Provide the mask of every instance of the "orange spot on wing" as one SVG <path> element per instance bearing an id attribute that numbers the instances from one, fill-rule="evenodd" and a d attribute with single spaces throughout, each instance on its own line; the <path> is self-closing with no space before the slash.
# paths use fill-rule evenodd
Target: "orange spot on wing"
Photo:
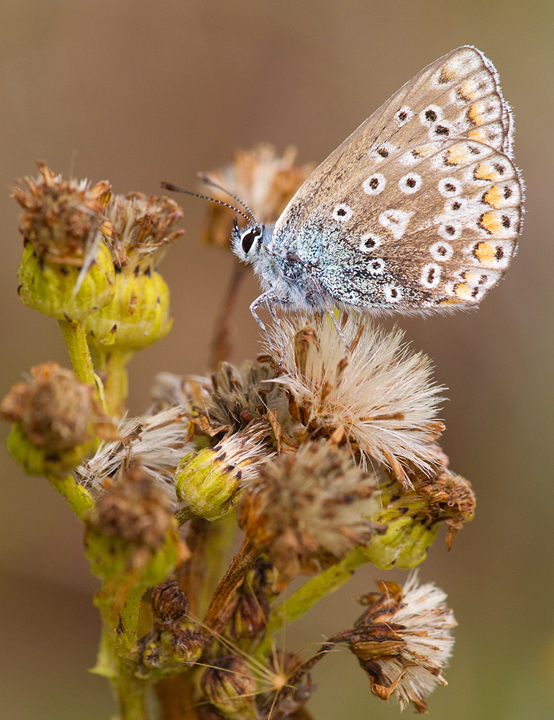
<path id="1" fill-rule="evenodd" d="M 454 289 L 455 295 L 461 300 L 472 300 L 471 292 L 471 288 L 469 284 L 465 283 L 458 283 Z"/>
<path id="2" fill-rule="evenodd" d="M 476 179 L 484 180 L 488 180 L 492 181 L 497 179 L 498 175 L 497 171 L 487 162 L 483 162 L 478 165 L 474 173 Z"/>
<path id="3" fill-rule="evenodd" d="M 470 107 L 468 114 L 470 119 L 474 125 L 481 125 L 483 122 L 483 117 L 479 110 L 478 105 L 474 105 Z"/>
<path id="4" fill-rule="evenodd" d="M 470 155 L 467 149 L 464 145 L 455 145 L 447 151 L 447 164 L 452 165 L 459 165 L 465 163 L 470 159 Z"/>
<path id="5" fill-rule="evenodd" d="M 500 186 L 495 185 L 488 190 L 484 195 L 484 199 L 486 203 L 496 208 L 500 207 L 502 200 L 502 194 Z"/>
<path id="6" fill-rule="evenodd" d="M 494 235 L 501 231 L 502 227 L 501 221 L 497 214 L 493 211 L 490 211 L 482 216 L 479 223 L 484 229 L 492 235 Z"/>

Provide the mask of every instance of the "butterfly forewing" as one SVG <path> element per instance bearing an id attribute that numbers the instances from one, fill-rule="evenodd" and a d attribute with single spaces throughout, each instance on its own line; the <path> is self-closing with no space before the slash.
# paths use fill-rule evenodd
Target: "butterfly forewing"
<path id="1" fill-rule="evenodd" d="M 511 118 L 492 65 L 476 48 L 461 47 L 431 64 L 405 85 L 351 135 L 312 174 L 297 193 L 277 223 L 272 241 L 276 251 L 292 252 L 314 268 L 318 283 L 336 301 L 368 309 L 406 311 L 441 309 L 478 303 L 487 291 L 497 283 L 512 258 L 521 222 L 522 187 L 518 172 L 510 159 L 512 137 Z"/>

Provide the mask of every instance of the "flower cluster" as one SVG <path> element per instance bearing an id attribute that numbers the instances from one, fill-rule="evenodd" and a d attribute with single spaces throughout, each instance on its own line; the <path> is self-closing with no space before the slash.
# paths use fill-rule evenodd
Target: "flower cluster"
<path id="1" fill-rule="evenodd" d="M 444 681 L 442 673 L 452 648 L 453 613 L 445 606 L 445 594 L 430 584 L 419 586 L 413 574 L 403 588 L 391 582 L 379 582 L 380 592 L 362 596 L 367 608 L 353 628 L 336 633 L 309 659 L 272 647 L 271 634 L 348 580 L 358 566 L 370 562 L 380 568 L 411 568 L 423 561 L 441 523 L 448 525 L 448 548 L 461 527 L 473 517 L 475 499 L 468 482 L 451 471 L 438 443 L 444 426 L 438 415 L 442 389 L 433 382 L 431 360 L 407 346 L 399 329 L 387 332 L 362 314 L 292 314 L 268 330 L 264 354 L 237 367 L 224 359 L 206 376 L 157 375 L 152 390 L 153 406 L 139 418 L 127 415 L 127 364 L 132 355 L 170 331 L 169 290 L 157 267 L 165 251 L 184 232 L 175 228 L 183 214 L 174 201 L 135 193 L 111 196 L 110 184 L 62 179 L 40 163 L 40 174 L 13 193 L 24 210 L 20 227 L 25 239 L 18 288 L 23 302 L 59 320 L 75 373 L 51 364 L 33 368 L 30 383 L 17 383 L 1 405 L 2 416 L 12 423 L 9 448 L 28 473 L 46 474 L 84 523 L 87 558 L 103 584 L 97 598 L 104 628 L 97 670 L 111 679 L 119 696 L 122 717 L 146 717 L 145 693 L 154 684 L 164 716 L 224 718 L 300 717 L 312 690 L 310 671 L 337 643 L 347 644 L 370 679 L 372 693 L 425 712 L 427 694 Z M 262 222 L 273 222 L 310 171 L 295 166 L 293 149 L 279 158 L 272 147 L 263 144 L 251 152 L 240 152 L 232 166 L 205 177 L 217 198 L 240 197 Z M 204 234 L 211 243 L 228 242 L 232 217 L 228 207 L 212 204 Z M 243 531 L 243 545 L 230 562 L 227 553 L 236 530 Z M 280 594 L 303 575 L 310 578 L 285 601 Z M 214 343 L 224 355 L 227 317 Z"/>

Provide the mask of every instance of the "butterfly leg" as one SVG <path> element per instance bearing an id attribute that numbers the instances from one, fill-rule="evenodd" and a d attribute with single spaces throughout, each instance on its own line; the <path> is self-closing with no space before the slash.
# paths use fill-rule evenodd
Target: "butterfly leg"
<path id="1" fill-rule="evenodd" d="M 285 339 L 281 329 L 281 320 L 276 316 L 275 307 L 278 305 L 285 306 L 290 303 L 290 300 L 276 296 L 270 292 L 266 292 L 259 296 L 249 307 L 254 318 L 265 334 L 267 336 L 266 326 L 257 314 L 258 307 L 265 304 L 278 331 L 283 353 L 284 355 L 285 343 Z"/>
<path id="2" fill-rule="evenodd" d="M 338 324 L 333 308 L 329 302 L 320 284 L 314 271 L 312 271 L 311 278 L 318 292 L 326 310 L 330 317 L 337 332 L 347 349 L 350 349 L 345 337 L 344 336 L 341 329 Z"/>

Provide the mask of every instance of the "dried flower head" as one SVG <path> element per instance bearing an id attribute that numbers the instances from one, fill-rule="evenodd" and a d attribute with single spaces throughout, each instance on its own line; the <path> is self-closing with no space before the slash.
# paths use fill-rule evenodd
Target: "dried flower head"
<path id="1" fill-rule="evenodd" d="M 140 464 L 143 471 L 153 479 L 174 504 L 176 500 L 173 478 L 175 470 L 185 454 L 192 452 L 193 446 L 188 443 L 190 418 L 181 407 L 173 407 L 151 415 L 122 420 L 117 427 L 119 439 L 100 445 L 94 456 L 82 463 L 76 471 L 76 478 L 79 483 L 95 493 L 102 493 L 107 487 L 111 487 L 132 465 Z"/>
<path id="2" fill-rule="evenodd" d="M 304 443 L 296 454 L 285 454 L 260 468 L 259 477 L 253 481 L 238 501 L 238 521 L 250 542 L 266 554 L 282 575 L 278 586 L 282 589 L 300 572 L 311 574 L 343 557 L 353 546 L 368 542 L 373 530 L 372 517 L 377 508 L 376 477 L 355 465 L 348 448 L 337 448 L 322 441 Z"/>
<path id="3" fill-rule="evenodd" d="M 255 698 L 258 688 L 256 678 L 246 659 L 237 654 L 227 654 L 212 661 L 210 665 L 204 672 L 200 681 L 201 688 L 208 700 L 227 717 L 240 718 L 244 720 L 257 720 L 258 716 L 255 703 Z"/>
<path id="4" fill-rule="evenodd" d="M 189 614 L 190 604 L 186 593 L 181 591 L 174 577 L 172 577 L 152 589 L 151 596 L 153 619 L 153 626 L 151 631 L 137 642 L 136 652 L 139 660 L 138 675 L 144 678 L 151 676 L 153 670 L 157 677 L 183 671 L 185 665 L 189 665 L 198 661 L 204 645 L 203 636 Z"/>
<path id="5" fill-rule="evenodd" d="M 271 382 L 275 375 L 269 364 L 256 362 L 245 361 L 239 369 L 226 362 L 221 363 L 219 370 L 211 376 L 211 386 L 206 384 L 203 406 L 198 408 L 199 416 L 195 421 L 202 432 L 212 436 L 223 432 L 244 430 L 253 420 L 268 420 L 268 410 L 276 410 L 279 415 L 289 415 L 286 406 L 286 399 L 281 389 Z M 286 425 L 287 419 L 281 416 L 281 423 Z"/>
<path id="6" fill-rule="evenodd" d="M 339 431 L 355 453 L 359 452 L 364 465 L 374 459 L 388 466 L 406 485 L 410 484 L 404 468 L 410 463 L 430 474 L 440 463 L 434 441 L 444 426 L 435 419 L 441 388 L 431 383 L 431 363 L 423 353 L 410 353 L 402 340 L 404 335 L 398 328 L 389 333 L 356 314 L 343 315 L 340 322 L 344 340 L 339 334 L 328 316 L 299 314 L 285 318 L 279 327 L 272 327 L 269 334 L 268 351 L 279 371 L 277 381 L 288 391 L 290 413 L 304 425 L 310 437 L 329 437 Z"/>
<path id="7" fill-rule="evenodd" d="M 17 383 L 3 400 L 0 409 L 1 417 L 14 423 L 8 443 L 12 453 L 30 474 L 63 473 L 73 469 L 92 448 L 95 437 L 117 438 L 116 429 L 104 415 L 101 407 L 95 398 L 93 388 L 77 380 L 72 371 L 61 368 L 55 363 L 48 363 L 31 368 L 31 383 Z"/>
<path id="8" fill-rule="evenodd" d="M 236 591 L 226 609 L 229 618 L 223 631 L 224 637 L 235 643 L 239 642 L 242 648 L 248 645 L 248 641 L 255 641 L 260 642 L 264 635 L 270 608 L 270 601 L 276 597 L 271 588 L 275 575 L 273 566 L 263 558 L 259 557 Z"/>
<path id="9" fill-rule="evenodd" d="M 128 469 L 124 476 L 111 486 L 98 498 L 95 516 L 91 523 L 102 534 L 133 545 L 146 547 L 152 550 L 160 548 L 164 541 L 166 532 L 172 525 L 172 516 L 168 499 L 148 474 L 139 465 Z"/>
<path id="10" fill-rule="evenodd" d="M 454 640 L 451 631 L 457 624 L 452 612 L 446 605 L 446 594 L 431 583 L 418 585 L 417 576 L 414 572 L 408 579 L 403 588 L 393 582 L 377 582 L 382 593 L 371 593 L 362 597 L 362 601 L 369 606 L 355 624 L 353 630 L 339 633 L 330 639 L 330 643 L 347 642 L 363 668 L 369 675 L 372 691 L 382 699 L 386 700 L 394 693 L 403 709 L 412 702 L 417 712 L 427 712 L 427 706 L 424 699 L 438 684 L 447 684 L 441 673 L 451 654 Z"/>
<path id="11" fill-rule="evenodd" d="M 314 168 L 313 163 L 299 167 L 294 164 L 297 152 L 295 148 L 289 146 L 282 157 L 278 156 L 275 147 L 267 143 L 257 145 L 253 150 L 240 150 L 235 155 L 233 163 L 207 174 L 208 178 L 244 202 L 250 209 L 258 221 L 266 224 L 275 222 L 297 190 Z M 231 234 L 233 219 L 236 214 L 232 209 L 211 202 L 208 207 L 208 218 L 203 234 L 205 241 L 224 247 L 230 247 L 229 241 Z M 229 195 L 216 188 L 210 187 L 210 192 L 217 199 L 230 203 Z"/>
<path id="12" fill-rule="evenodd" d="M 25 178 L 29 191 L 17 187 L 11 195 L 23 206 L 20 229 L 25 238 L 23 255 L 18 272 L 18 294 L 26 305 L 61 321 L 82 321 L 88 314 L 105 306 L 113 298 L 115 274 L 109 251 L 101 240 L 111 236 L 111 224 L 102 213 L 110 191 L 110 184 L 102 181 L 90 189 L 88 181 L 66 180 L 50 171 L 44 163 L 39 163 L 40 176 L 36 179 Z"/>
<path id="13" fill-rule="evenodd" d="M 474 516 L 476 502 L 475 495 L 469 482 L 464 478 L 443 467 L 433 478 L 419 476 L 414 482 L 414 490 L 421 499 L 425 501 L 424 505 L 418 514 L 418 518 L 429 524 L 436 524 L 443 521 L 448 525 L 447 545 L 450 550 L 453 539 L 466 522 L 470 522 Z"/>
<path id="14" fill-rule="evenodd" d="M 103 209 L 109 195 L 111 186 L 107 181 L 102 181 L 91 187 L 87 180 L 64 179 L 50 170 L 44 162 L 38 162 L 39 175 L 36 179 L 24 177 L 28 190 L 16 187 L 11 196 L 25 209 L 21 216 L 20 230 L 26 242 L 30 242 L 39 257 L 53 263 L 63 263 L 81 267 L 85 260 L 86 250 L 92 231 L 100 230 L 108 236 L 111 231 L 110 223 L 103 216 Z"/>
<path id="15" fill-rule="evenodd" d="M 412 488 L 405 488 L 396 480 L 389 480 L 380 484 L 380 496 L 381 504 L 375 516 L 375 522 L 384 527 L 384 531 L 374 534 L 367 549 L 368 559 L 379 568 L 397 567 L 409 569 L 419 564 L 425 559 L 429 547 L 435 539 L 440 523 L 444 522 L 448 525 L 447 544 L 449 550 L 457 532 L 467 522 L 472 520 L 475 507 L 475 497 L 468 482 L 460 476 L 454 474 L 442 467 L 435 476 L 430 478 L 422 474 L 411 474 Z"/>
<path id="16" fill-rule="evenodd" d="M 188 550 L 179 538 L 169 499 L 166 494 L 140 466 L 133 466 L 98 498 L 95 509 L 85 518 L 87 553 L 93 573 L 105 579 L 116 579 L 120 584 L 127 573 L 133 575 L 135 580 L 140 576 L 146 586 L 160 583 L 170 570 L 189 556 Z"/>
<path id="17" fill-rule="evenodd" d="M 176 511 L 176 515 L 181 523 L 193 517 L 201 517 L 212 521 L 221 518 L 233 509 L 236 498 L 242 489 L 248 486 L 257 475 L 261 466 L 276 455 L 269 442 L 269 425 L 262 421 L 253 422 L 243 431 L 227 436 L 212 448 L 204 448 L 183 458 L 175 474 L 175 488 L 179 501 Z"/>
<path id="18" fill-rule="evenodd" d="M 129 267 L 133 272 L 138 264 L 143 271 L 148 267 L 156 266 L 162 258 L 169 244 L 176 241 L 184 232 L 184 230 L 175 230 L 175 225 L 184 217 L 181 208 L 172 200 L 165 197 L 150 197 L 137 192 L 124 195 L 114 195 L 108 203 L 105 212 L 113 227 L 113 233 L 106 243 L 111 250 L 114 264 L 118 268 Z"/>

